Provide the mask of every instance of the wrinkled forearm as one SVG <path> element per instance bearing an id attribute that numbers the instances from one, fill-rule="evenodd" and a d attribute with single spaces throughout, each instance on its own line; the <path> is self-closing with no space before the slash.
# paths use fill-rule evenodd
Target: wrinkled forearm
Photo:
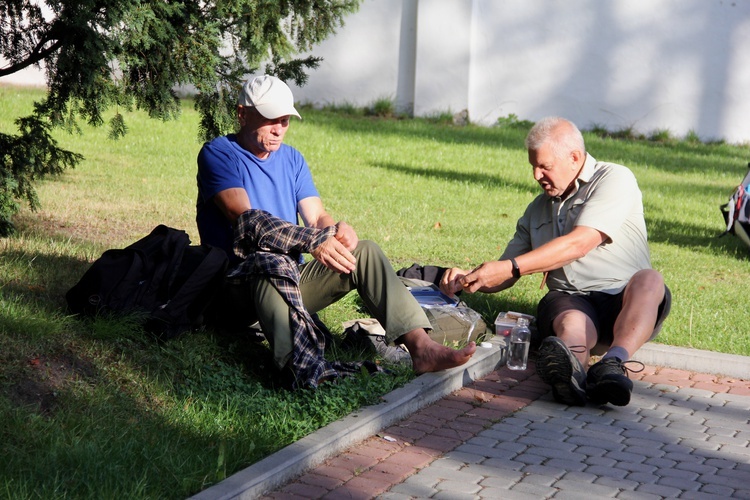
<path id="1" fill-rule="evenodd" d="M 526 275 L 558 269 L 583 257 L 607 239 L 606 235 L 592 228 L 580 226 L 570 233 L 566 235 L 558 237 L 535 249 L 516 257 L 522 275 Z"/>

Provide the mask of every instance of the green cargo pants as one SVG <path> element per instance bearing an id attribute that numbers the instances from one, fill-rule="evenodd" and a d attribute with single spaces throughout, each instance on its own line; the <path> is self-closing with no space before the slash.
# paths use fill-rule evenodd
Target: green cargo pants
<path id="1" fill-rule="evenodd" d="M 357 262 L 355 271 L 349 274 L 340 274 L 330 270 L 315 260 L 302 265 L 300 288 L 303 301 L 309 313 L 315 313 L 342 298 L 352 290 L 357 290 L 371 316 L 377 319 L 385 329 L 389 344 L 411 330 L 419 328 L 430 329 L 430 322 L 422 309 L 396 274 L 388 259 L 376 243 L 363 239 L 353 252 Z M 275 363 L 279 369 L 283 368 L 291 357 L 293 340 L 289 318 L 289 306 L 267 278 L 254 277 L 242 285 L 229 285 L 227 292 L 227 301 L 221 308 L 225 314 L 241 315 L 231 323 L 239 322 L 249 325 L 259 320 L 263 332 L 273 349 Z"/>

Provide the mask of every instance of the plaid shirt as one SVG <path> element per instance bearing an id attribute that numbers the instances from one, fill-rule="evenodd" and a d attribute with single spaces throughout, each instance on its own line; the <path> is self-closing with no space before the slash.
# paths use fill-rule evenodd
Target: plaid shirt
<path id="1" fill-rule="evenodd" d="M 243 261 L 230 271 L 228 278 L 231 283 L 239 284 L 245 282 L 252 276 L 266 276 L 290 306 L 289 312 L 294 344 L 290 366 L 295 377 L 294 388 L 307 387 L 316 388 L 320 382 L 361 372 L 364 366 L 370 373 L 380 370 L 371 363 L 339 362 L 329 362 L 324 359 L 325 338 L 304 306 L 299 288 L 300 274 L 298 265 L 300 253 L 308 253 L 337 233 L 335 226 L 319 229 L 298 226 L 278 218 L 262 210 L 250 209 L 239 216 L 236 229 L 233 250 Z"/>

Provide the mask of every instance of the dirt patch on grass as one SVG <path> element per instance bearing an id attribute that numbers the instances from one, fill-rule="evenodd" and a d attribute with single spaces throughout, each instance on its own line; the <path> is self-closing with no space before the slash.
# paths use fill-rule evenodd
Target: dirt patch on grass
<path id="1" fill-rule="evenodd" d="M 92 243 L 108 247 L 125 242 L 122 246 L 139 238 L 148 233 L 153 228 L 145 225 L 136 225 L 127 221 L 114 221 L 102 220 L 94 215 L 79 213 L 75 219 L 68 219 L 44 210 L 33 212 L 22 210 L 15 216 L 14 221 L 17 229 L 21 232 L 42 234 L 54 238 L 62 240 L 72 240 Z"/>
<path id="2" fill-rule="evenodd" d="M 8 397 L 16 406 L 31 407 L 43 415 L 49 416 L 53 414 L 59 403 L 58 398 L 60 393 L 68 388 L 71 383 L 82 380 L 91 380 L 95 378 L 97 370 L 90 361 L 82 359 L 71 353 L 63 353 L 55 356 L 40 356 L 28 360 L 28 366 L 8 390 Z"/>

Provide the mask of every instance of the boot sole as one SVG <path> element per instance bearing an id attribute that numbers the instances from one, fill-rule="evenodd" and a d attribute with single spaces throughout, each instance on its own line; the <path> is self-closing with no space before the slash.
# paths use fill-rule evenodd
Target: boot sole
<path id="1" fill-rule="evenodd" d="M 605 404 L 609 403 L 616 406 L 625 406 L 629 404 L 632 390 L 624 386 L 616 380 L 600 380 L 594 385 L 587 385 L 587 395 L 589 400 L 597 404 Z"/>
<path id="2" fill-rule="evenodd" d="M 558 402 L 572 406 L 586 406 L 586 394 L 573 377 L 573 368 L 568 358 L 567 353 L 559 349 L 555 344 L 549 343 L 541 345 L 537 365 L 537 373 L 543 381 L 552 387 L 553 398 Z M 556 362 L 554 358 L 560 358 L 566 360 L 563 362 Z"/>

